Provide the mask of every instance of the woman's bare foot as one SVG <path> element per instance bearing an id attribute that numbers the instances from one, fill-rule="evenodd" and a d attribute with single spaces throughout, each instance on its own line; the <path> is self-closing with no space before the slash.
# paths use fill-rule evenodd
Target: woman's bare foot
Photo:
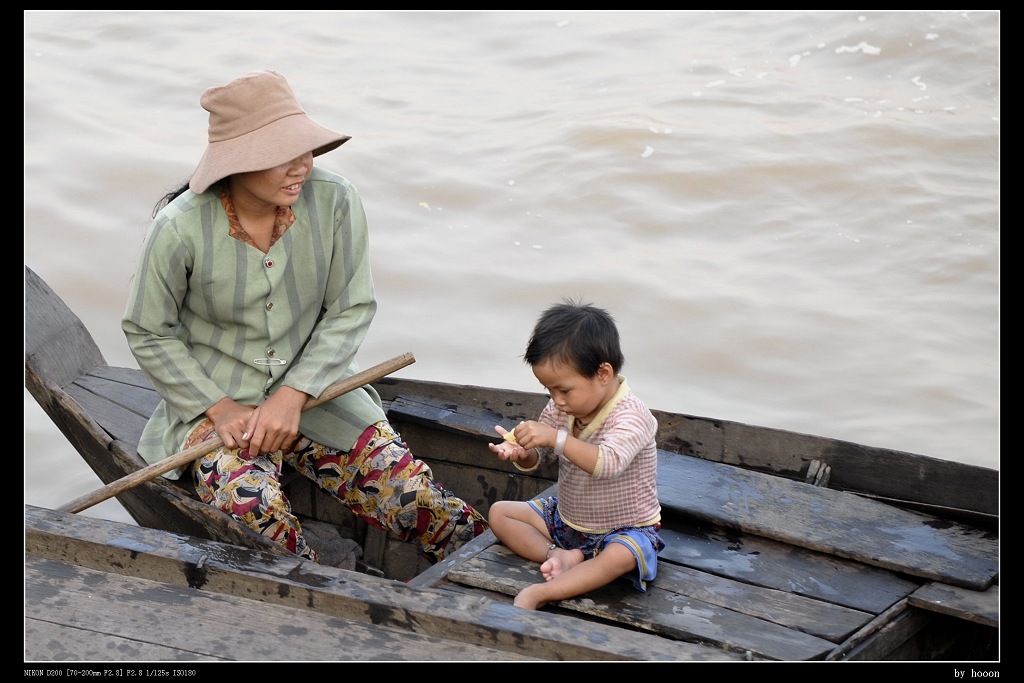
<path id="1" fill-rule="evenodd" d="M 540 570 L 546 581 L 550 581 L 553 579 L 584 561 L 584 556 L 581 550 L 575 549 L 568 550 L 559 548 L 551 549 L 550 557 L 540 566 Z"/>

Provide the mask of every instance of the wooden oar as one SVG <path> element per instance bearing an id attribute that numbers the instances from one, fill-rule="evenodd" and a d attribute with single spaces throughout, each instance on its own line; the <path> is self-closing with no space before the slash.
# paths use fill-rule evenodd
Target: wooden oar
<path id="1" fill-rule="evenodd" d="M 123 477 L 91 493 L 85 495 L 57 509 L 63 512 L 77 513 L 172 470 L 186 465 L 222 446 L 224 442 L 218 435 L 210 439 Z M 406 353 L 371 367 L 336 383 L 330 386 L 318 397 L 309 399 L 301 409 L 305 411 L 325 403 L 353 390 L 366 385 L 413 363 L 415 359 L 412 353 Z"/>

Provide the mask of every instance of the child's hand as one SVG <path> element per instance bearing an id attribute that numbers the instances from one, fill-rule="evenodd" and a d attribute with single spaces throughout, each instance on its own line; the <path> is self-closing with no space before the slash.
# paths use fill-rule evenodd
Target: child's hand
<path id="1" fill-rule="evenodd" d="M 502 436 L 503 440 L 500 444 L 489 444 L 489 449 L 498 454 L 499 459 L 504 460 L 518 461 L 526 456 L 526 450 L 517 443 L 514 430 L 507 430 L 503 427 L 499 425 L 494 427 L 498 434 Z"/>
<path id="2" fill-rule="evenodd" d="M 513 445 L 518 445 L 514 429 L 512 430 L 507 430 L 499 425 L 495 427 L 496 431 L 502 436 L 504 441 Z"/>

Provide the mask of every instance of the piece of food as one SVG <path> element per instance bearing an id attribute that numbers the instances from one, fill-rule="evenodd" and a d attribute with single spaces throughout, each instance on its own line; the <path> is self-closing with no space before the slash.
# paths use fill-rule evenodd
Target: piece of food
<path id="1" fill-rule="evenodd" d="M 508 430 L 503 436 L 505 441 L 514 445 L 518 445 L 515 435 L 514 430 Z"/>

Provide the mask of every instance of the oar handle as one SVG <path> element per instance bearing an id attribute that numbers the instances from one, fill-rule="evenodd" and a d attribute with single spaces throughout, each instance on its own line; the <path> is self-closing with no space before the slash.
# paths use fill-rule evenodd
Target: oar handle
<path id="1" fill-rule="evenodd" d="M 218 435 L 210 439 L 116 480 L 57 509 L 63 512 L 77 513 L 177 468 L 182 467 L 221 447 L 224 443 Z M 366 385 L 413 363 L 415 359 L 412 353 L 406 353 L 366 369 L 330 386 L 318 397 L 308 399 L 301 410 L 305 411 L 323 404 L 353 390 Z"/>

